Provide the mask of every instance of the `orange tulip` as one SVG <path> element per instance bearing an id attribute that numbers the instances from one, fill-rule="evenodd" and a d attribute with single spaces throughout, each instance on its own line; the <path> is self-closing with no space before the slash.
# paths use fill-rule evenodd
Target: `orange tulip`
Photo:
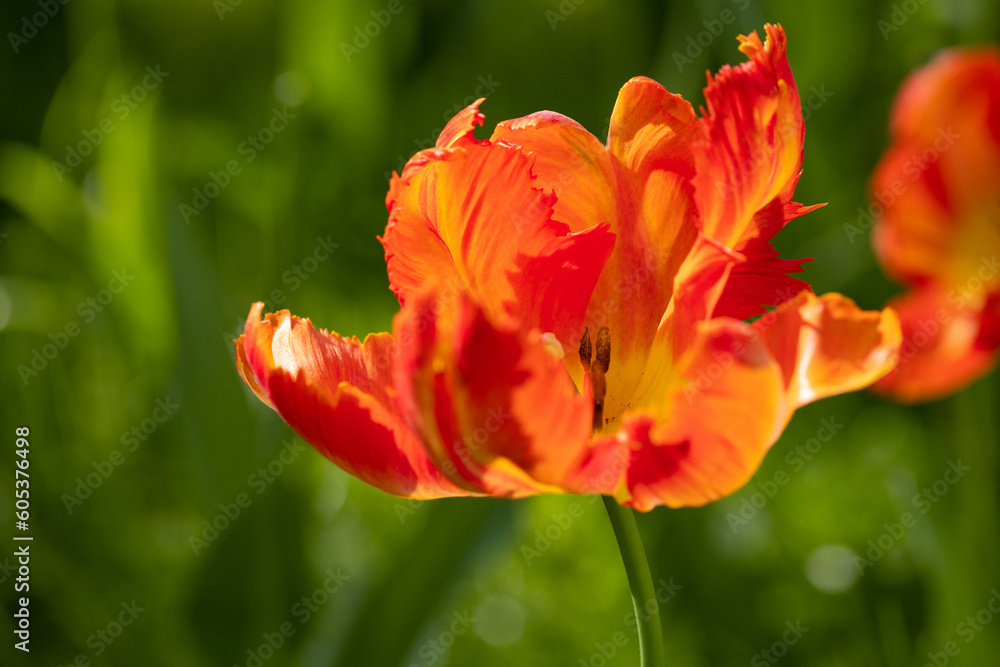
<path id="1" fill-rule="evenodd" d="M 877 255 L 888 272 L 911 289 L 890 303 L 900 315 L 904 339 L 898 367 L 875 387 L 903 401 L 921 401 L 946 395 L 987 372 L 995 362 L 1000 339 L 1000 109 L 1000 49 L 948 50 L 906 79 L 895 101 L 891 124 L 892 144 L 875 170 L 871 184 L 874 212 L 882 211 L 873 236 Z"/>
<path id="2" fill-rule="evenodd" d="M 472 130 L 484 121 L 477 101 L 448 123 L 435 147 L 419 152 L 393 180 L 387 198 L 390 219 L 383 237 L 390 283 L 402 306 L 390 334 L 371 334 L 362 342 L 322 331 L 284 311 L 261 318 L 262 304 L 254 306 L 238 344 L 237 365 L 246 383 L 314 447 L 353 475 L 391 493 L 418 499 L 467 494 L 518 497 L 540 493 L 601 493 L 644 511 L 659 505 L 699 505 L 731 493 L 747 482 L 798 406 L 822 397 L 867 386 L 891 369 L 901 334 L 893 311 L 863 312 L 841 295 L 814 296 L 804 282 L 788 277 L 802 262 L 780 259 L 768 241 L 789 221 L 811 210 L 790 201 L 800 172 L 804 131 L 797 89 L 786 58 L 785 33 L 768 25 L 766 45 L 754 33 L 739 40 L 750 61 L 707 80 L 707 112 L 698 117 L 689 103 L 648 78 L 632 78 L 619 93 L 606 146 L 573 120 L 548 111 L 499 124 L 489 140 L 476 140 Z"/>

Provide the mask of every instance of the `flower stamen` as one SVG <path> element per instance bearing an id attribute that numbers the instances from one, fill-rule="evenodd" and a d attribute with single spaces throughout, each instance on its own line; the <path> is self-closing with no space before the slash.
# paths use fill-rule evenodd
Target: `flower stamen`
<path id="1" fill-rule="evenodd" d="M 594 396 L 593 433 L 602 432 L 604 425 L 603 407 L 607 389 L 606 382 L 606 374 L 610 365 L 610 330 L 606 327 L 602 327 L 598 333 L 596 343 L 596 357 L 591 361 L 593 349 L 589 332 L 589 327 L 585 327 L 580 343 L 579 351 L 581 362 L 586 372 L 590 372 Z"/>

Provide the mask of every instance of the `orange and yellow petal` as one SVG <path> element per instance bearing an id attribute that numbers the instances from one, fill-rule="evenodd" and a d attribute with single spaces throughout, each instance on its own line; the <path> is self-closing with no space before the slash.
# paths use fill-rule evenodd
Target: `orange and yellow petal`
<path id="1" fill-rule="evenodd" d="M 598 222 L 616 223 L 617 219 L 617 166 L 612 156 L 598 139 L 577 122 L 563 115 L 544 110 L 525 117 L 500 122 L 496 127 L 489 141 L 518 147 L 532 158 L 532 174 L 536 177 L 535 186 L 545 191 L 554 193 L 553 217 L 569 226 L 573 232 L 586 230 Z"/>
<path id="2" fill-rule="evenodd" d="M 728 318 L 718 318 L 699 323 L 676 361 L 638 394 L 614 437 L 600 439 L 574 482 L 614 494 L 619 501 L 643 511 L 662 504 L 670 506 L 701 505 L 734 492 L 751 477 L 798 407 L 822 397 L 866 387 L 888 373 L 896 362 L 900 340 L 899 323 L 893 311 L 864 311 L 840 295 L 817 296 L 805 291 L 752 325 Z M 716 270 L 710 265 L 693 275 L 705 275 L 705 287 L 710 289 L 712 275 L 723 276 L 725 263 L 721 255 Z M 609 485 L 602 471 L 626 460 L 621 476 Z"/>
<path id="3" fill-rule="evenodd" d="M 649 349 L 637 388 L 628 399 L 629 410 L 651 412 L 665 419 L 664 412 L 676 387 L 681 357 L 699 343 L 701 324 L 710 319 L 727 284 L 733 267 L 744 261 L 743 257 L 706 236 L 700 236 L 676 275 L 672 300 L 658 327 Z M 610 422 L 609 428 L 617 429 L 617 422 Z"/>
<path id="4" fill-rule="evenodd" d="M 589 447 L 593 406 L 588 393 L 578 394 L 559 356 L 560 346 L 536 329 L 526 330 L 515 320 L 494 321 L 467 293 L 454 299 L 432 290 L 412 299 L 398 316 L 394 327 L 403 346 L 396 368 L 400 405 L 437 464 L 457 484 L 469 490 L 496 496 L 518 497 L 542 492 L 560 492 Z"/>
<path id="5" fill-rule="evenodd" d="M 614 495 L 619 502 L 644 512 L 663 504 L 671 507 L 698 506 L 733 493 L 751 477 L 783 427 L 789 413 L 779 367 L 745 324 L 728 319 L 701 323 L 695 341 L 676 366 L 668 400 L 656 409 L 626 412 L 616 437 L 602 442 L 576 480 L 582 491 L 595 487 Z M 616 483 L 608 486 L 605 470 L 623 469 Z"/>
<path id="6" fill-rule="evenodd" d="M 644 180 L 655 171 L 670 171 L 688 178 L 693 177 L 695 167 L 692 144 L 700 129 L 692 106 L 678 94 L 671 93 L 660 84 L 646 77 L 634 77 L 622 87 L 615 104 L 609 129 L 608 147 L 625 169 L 639 180 Z"/>
<path id="7" fill-rule="evenodd" d="M 947 50 L 906 79 L 895 101 L 891 123 L 892 143 L 873 174 L 871 185 L 872 208 L 879 221 L 872 237 L 879 260 L 890 275 L 910 286 L 911 292 L 891 302 L 900 314 L 904 338 L 900 362 L 895 371 L 878 384 L 878 390 L 907 402 L 935 399 L 957 390 L 992 368 L 996 356 L 997 304 L 1000 300 L 1000 269 L 996 257 L 1000 252 L 1000 166 L 1000 49 L 985 48 Z"/>
<path id="8" fill-rule="evenodd" d="M 744 256 L 744 261 L 734 265 L 725 289 L 719 299 L 713 317 L 731 317 L 742 320 L 762 314 L 769 308 L 777 306 L 803 291 L 811 290 L 809 284 L 788 274 L 804 272 L 803 264 L 811 259 L 789 260 L 780 257 L 770 240 L 787 222 L 817 207 L 804 207 L 794 203 L 784 205 L 776 198 L 758 212 L 752 225 L 755 235 L 745 239 L 733 249 Z"/>
<path id="9" fill-rule="evenodd" d="M 834 293 L 817 296 L 809 292 L 803 292 L 755 322 L 752 326 L 781 368 L 790 404 L 796 408 L 818 399 L 867 387 L 891 371 L 897 362 L 901 339 L 899 319 L 894 310 L 863 311 L 850 299 Z"/>
<path id="10" fill-rule="evenodd" d="M 470 132 L 482 117 L 470 107 L 446 128 L 450 134 L 443 148 L 428 149 L 413 158 L 399 177 L 394 178 L 387 202 L 391 217 L 383 238 L 391 287 L 403 304 L 426 286 L 428 276 L 432 276 L 451 292 L 470 291 L 494 317 L 510 314 L 528 326 L 550 331 L 566 341 L 579 331 L 584 312 L 605 262 L 614 248 L 615 237 L 600 219 L 575 232 L 552 216 L 557 196 L 540 189 L 532 172 L 533 158 L 516 146 L 475 140 Z"/>
<path id="11" fill-rule="evenodd" d="M 564 345 L 576 347 L 585 326 L 594 334 L 605 326 L 611 331 L 612 345 L 605 414 L 612 420 L 620 416 L 645 364 L 645 356 L 672 295 L 673 277 L 697 235 L 697 218 L 690 181 L 693 168 L 688 136 L 698 126 L 691 105 L 647 78 L 629 80 L 620 92 L 611 121 L 608 147 L 570 118 L 551 112 L 543 112 L 499 124 L 491 140 L 518 146 L 534 158 L 533 172 L 542 188 L 555 193 L 554 218 L 579 231 L 599 222 L 607 222 L 616 237 L 614 252 L 607 261 L 591 296 L 585 318 L 569 340 L 561 339 Z M 570 358 L 568 366 L 578 384 L 583 382 L 583 368 Z"/>
<path id="12" fill-rule="evenodd" d="M 874 240 L 881 260 L 894 276 L 906 282 L 921 284 L 934 280 L 947 289 L 956 288 L 977 274 L 984 257 L 1000 250 L 1000 165 L 1000 50 L 992 49 L 946 51 L 906 80 L 895 102 L 891 122 L 892 144 L 873 175 L 871 186 L 872 208 L 881 213 Z M 987 292 L 1000 289 L 1000 276 L 994 276 Z"/>
<path id="13" fill-rule="evenodd" d="M 249 314 L 244 333 L 237 341 L 237 367 L 250 388 L 282 417 L 300 436 L 337 465 L 366 483 L 398 496 L 422 499 L 471 494 L 454 484 L 433 464 L 414 434 L 401 420 L 395 405 L 391 377 L 391 360 L 395 353 L 393 338 L 387 334 L 369 334 L 364 343 L 315 329 L 309 320 L 294 317 L 287 311 L 266 314 L 262 320 L 263 303 L 256 303 Z"/>
<path id="14" fill-rule="evenodd" d="M 931 400 L 950 394 L 988 372 L 995 364 L 999 342 L 997 338 L 997 325 L 1000 320 L 996 298 L 974 303 L 957 291 L 946 293 L 934 286 L 914 290 L 891 301 L 890 305 L 899 315 L 902 328 L 902 343 L 897 366 L 874 387 L 877 391 L 906 402 Z"/>

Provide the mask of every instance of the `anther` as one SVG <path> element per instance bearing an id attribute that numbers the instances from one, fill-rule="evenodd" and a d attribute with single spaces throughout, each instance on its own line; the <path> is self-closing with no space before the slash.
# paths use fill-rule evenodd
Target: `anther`
<path id="1" fill-rule="evenodd" d="M 589 369 L 591 363 L 592 351 L 591 341 L 589 331 L 589 327 L 586 327 L 580 341 L 579 352 L 581 362 L 585 370 Z"/>
<path id="2" fill-rule="evenodd" d="M 604 372 L 607 373 L 610 365 L 611 349 L 610 333 L 608 327 L 602 327 L 598 333 L 596 344 L 596 362 L 600 364 Z"/>

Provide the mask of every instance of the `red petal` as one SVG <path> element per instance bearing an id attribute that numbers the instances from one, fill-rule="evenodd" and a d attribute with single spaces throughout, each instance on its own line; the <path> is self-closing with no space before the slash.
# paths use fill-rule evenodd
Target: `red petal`
<path id="1" fill-rule="evenodd" d="M 457 300 L 443 298 L 440 293 L 428 293 L 413 299 L 395 321 L 399 339 L 405 345 L 396 369 L 400 401 L 413 427 L 421 436 L 439 467 L 451 476 L 456 483 L 471 490 L 501 496 L 521 496 L 542 492 L 559 492 L 587 450 L 592 420 L 592 400 L 578 394 L 561 361 L 554 356 L 537 330 L 523 332 L 514 321 L 495 323 L 465 293 Z"/>
<path id="2" fill-rule="evenodd" d="M 449 124 L 453 138 L 446 142 L 454 148 L 426 150 L 411 160 L 401 177 L 394 179 L 387 202 L 390 210 L 390 220 L 383 238 L 391 286 L 402 303 L 426 286 L 428 276 L 435 276 L 450 292 L 472 291 L 495 318 L 505 314 L 516 316 L 527 326 L 553 332 L 566 342 L 579 332 L 585 308 L 602 268 L 614 246 L 614 236 L 598 219 L 574 234 L 567 225 L 553 220 L 552 210 L 556 198 L 539 189 L 531 172 L 532 160 L 516 147 L 472 140 L 468 109 L 462 119 Z M 458 136 L 461 129 L 471 134 Z"/>
<path id="3" fill-rule="evenodd" d="M 741 38 L 741 49 L 751 60 L 735 68 L 724 66 L 704 91 L 708 110 L 702 121 L 703 138 L 694 151 L 697 172 L 694 180 L 703 232 L 746 256 L 747 264 L 735 266 L 716 315 L 745 319 L 765 312 L 763 306 L 774 306 L 808 287 L 805 283 L 785 275 L 801 271 L 802 260 L 782 260 L 768 242 L 791 220 L 818 207 L 803 207 L 791 201 L 801 168 L 804 127 L 796 84 L 787 60 L 785 34 L 780 26 L 766 25 L 767 43 L 762 45 L 756 32 Z"/>
<path id="4" fill-rule="evenodd" d="M 942 397 L 953 392 L 989 371 L 996 361 L 998 341 L 995 334 L 1000 318 L 996 312 L 996 298 L 989 304 L 972 304 L 955 291 L 950 296 L 932 285 L 912 292 L 889 302 L 900 316 L 903 339 L 898 366 L 875 386 L 878 391 L 907 402 L 923 401 Z"/>
<path id="5" fill-rule="evenodd" d="M 472 134 L 474 128 L 483 124 L 485 117 L 477 108 L 486 98 L 480 98 L 457 114 L 450 120 L 441 133 L 436 143 L 436 147 L 442 149 L 449 148 L 463 141 L 476 142 Z"/>
<path id="6" fill-rule="evenodd" d="M 714 317 L 730 317 L 743 320 L 765 313 L 767 307 L 774 307 L 792 298 L 800 292 L 811 289 L 808 283 L 786 274 L 803 272 L 802 264 L 808 260 L 787 260 L 781 258 L 769 240 L 788 221 L 816 208 L 789 204 L 782 206 L 776 198 L 758 213 L 751 228 L 757 234 L 741 241 L 735 249 L 745 257 L 745 261 L 734 265 L 725 289 L 714 312 Z"/>
<path id="7" fill-rule="evenodd" d="M 387 334 L 372 334 L 361 343 L 355 338 L 346 339 L 314 328 L 310 322 L 290 315 L 288 311 L 269 314 L 261 321 L 263 303 L 256 303 L 249 314 L 244 334 L 238 341 L 237 365 L 246 383 L 303 438 L 340 467 L 365 482 L 398 496 L 424 499 L 469 494 L 451 483 L 432 463 L 412 431 L 400 421 L 392 394 L 389 371 L 394 350 L 393 338 Z"/>
<path id="8" fill-rule="evenodd" d="M 783 205 L 790 202 L 801 164 L 804 128 L 797 88 L 787 59 L 785 34 L 780 26 L 766 25 L 767 43 L 762 45 L 756 31 L 748 37 L 741 36 L 741 50 L 751 59 L 737 67 L 724 66 L 705 89 L 707 112 L 702 121 L 704 138 L 695 151 L 696 174 L 694 178 L 704 233 L 738 250 L 741 240 L 755 235 L 754 220 L 758 212 L 777 198 Z"/>

